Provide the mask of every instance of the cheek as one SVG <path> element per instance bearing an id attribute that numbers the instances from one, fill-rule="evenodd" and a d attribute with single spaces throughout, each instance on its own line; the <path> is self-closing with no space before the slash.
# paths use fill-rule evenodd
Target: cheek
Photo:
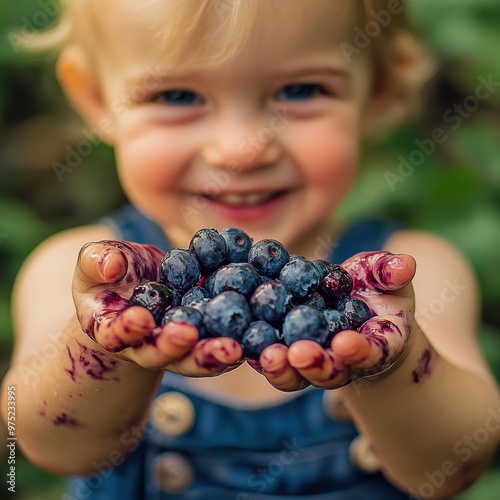
<path id="1" fill-rule="evenodd" d="M 356 119 L 347 117 L 343 120 L 327 121 L 319 122 L 314 126 L 308 125 L 290 142 L 295 145 L 295 157 L 302 170 L 306 182 L 323 190 L 338 189 L 349 185 L 356 174 L 359 155 L 359 130 Z"/>
<path id="2" fill-rule="evenodd" d="M 141 193 L 146 196 L 163 193 L 174 188 L 177 181 L 184 170 L 188 153 L 179 148 L 177 144 L 174 148 L 173 141 L 168 139 L 168 135 L 159 131 L 146 134 L 124 134 L 118 140 L 115 148 L 119 175 L 126 193 L 130 192 Z"/>

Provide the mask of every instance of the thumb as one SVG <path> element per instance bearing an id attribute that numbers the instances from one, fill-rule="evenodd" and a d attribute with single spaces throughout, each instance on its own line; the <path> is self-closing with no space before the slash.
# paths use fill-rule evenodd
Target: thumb
<path id="1" fill-rule="evenodd" d="M 121 250 L 115 246 L 102 242 L 90 242 L 83 246 L 79 253 L 74 276 L 74 287 L 82 292 L 88 291 L 93 287 L 97 285 L 114 283 L 122 279 L 127 272 L 128 266 L 127 258 Z"/>
<path id="2" fill-rule="evenodd" d="M 370 289 L 383 292 L 399 290 L 409 284 L 415 275 L 416 269 L 416 263 L 414 258 L 407 254 L 396 254 L 385 251 L 379 252 L 365 252 L 357 254 L 344 262 L 341 266 L 349 272 L 353 280 L 353 287 L 355 290 L 364 289 Z"/>

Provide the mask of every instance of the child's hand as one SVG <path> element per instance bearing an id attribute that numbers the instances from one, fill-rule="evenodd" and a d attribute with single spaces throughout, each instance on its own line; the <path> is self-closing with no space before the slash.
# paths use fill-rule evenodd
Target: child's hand
<path id="1" fill-rule="evenodd" d="M 145 308 L 138 306 L 129 307 L 129 299 L 135 286 L 144 281 L 158 281 L 158 268 L 164 253 L 156 247 L 119 241 L 102 241 L 85 245 L 80 252 L 73 281 L 73 295 L 81 328 L 105 350 L 123 359 L 129 360 L 149 369 L 166 369 L 188 376 L 204 376 L 215 375 L 227 370 L 240 360 L 242 353 L 240 345 L 232 339 L 227 338 L 209 339 L 198 342 L 198 331 L 193 327 L 185 324 L 169 323 L 163 327 L 156 327 L 153 315 Z"/>
<path id="2" fill-rule="evenodd" d="M 294 343 L 288 348 L 282 345 L 273 345 L 265 349 L 261 355 L 258 363 L 250 363 L 265 375 L 271 384 L 279 389 L 288 391 L 299 390 L 311 384 L 315 386 L 330 389 L 335 389 L 362 377 L 379 373 L 391 367 L 401 355 L 408 339 L 412 323 L 414 304 L 412 288 L 407 286 L 414 277 L 416 265 L 413 257 L 403 254 L 392 254 L 388 252 L 366 252 L 357 254 L 343 263 L 343 267 L 351 274 L 354 283 L 353 295 L 362 298 L 369 306 L 374 313 L 373 317 L 362 325 L 359 332 L 348 330 L 339 333 L 333 338 L 330 349 L 325 349 L 315 342 L 308 340 L 301 340 Z"/>

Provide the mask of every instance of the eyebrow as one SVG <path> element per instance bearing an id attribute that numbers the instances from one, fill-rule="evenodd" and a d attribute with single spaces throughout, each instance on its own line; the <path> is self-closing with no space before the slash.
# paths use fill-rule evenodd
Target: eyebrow
<path id="1" fill-rule="evenodd" d="M 132 74 L 127 77 L 125 81 L 127 88 L 131 88 L 144 85 L 147 82 L 151 83 L 152 81 L 159 87 L 176 80 L 195 79 L 200 80 L 204 79 L 204 72 L 197 70 L 186 70 L 178 72 L 174 71 L 172 74 L 148 72 L 141 74 Z M 273 74 L 273 76 L 284 80 L 318 75 L 322 75 L 340 78 L 350 82 L 352 78 L 351 73 L 346 69 L 327 66 L 310 65 L 294 69 L 279 71 Z"/>
<path id="2" fill-rule="evenodd" d="M 351 73 L 347 70 L 341 68 L 337 68 L 326 66 L 307 66 L 297 70 L 285 71 L 278 73 L 278 76 L 291 78 L 312 75 L 322 75 L 340 77 L 350 81 L 351 77 Z"/>

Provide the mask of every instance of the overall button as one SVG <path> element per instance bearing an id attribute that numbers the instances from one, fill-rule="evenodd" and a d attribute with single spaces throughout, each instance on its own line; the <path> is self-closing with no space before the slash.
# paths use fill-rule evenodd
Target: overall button
<path id="1" fill-rule="evenodd" d="M 348 410 L 343 402 L 341 398 L 336 391 L 325 391 L 323 397 L 323 408 L 326 414 L 332 419 L 339 422 L 351 422 L 352 418 Z"/>
<path id="2" fill-rule="evenodd" d="M 367 439 L 361 435 L 358 435 L 351 443 L 349 450 L 349 455 L 351 463 L 358 468 L 368 473 L 376 473 L 380 468 L 380 462 Z"/>
<path id="3" fill-rule="evenodd" d="M 193 482 L 194 478 L 193 469 L 190 463 L 185 457 L 178 453 L 166 452 L 156 457 L 154 463 L 154 468 L 156 479 L 161 490 L 168 493 L 179 493 L 189 488 Z"/>
<path id="4" fill-rule="evenodd" d="M 188 432 L 193 425 L 195 418 L 195 413 L 193 403 L 184 395 L 177 392 L 167 392 L 158 396 L 154 401 L 152 405 L 151 414 L 153 422 L 156 428 L 163 433 L 170 436 L 179 436 Z"/>

